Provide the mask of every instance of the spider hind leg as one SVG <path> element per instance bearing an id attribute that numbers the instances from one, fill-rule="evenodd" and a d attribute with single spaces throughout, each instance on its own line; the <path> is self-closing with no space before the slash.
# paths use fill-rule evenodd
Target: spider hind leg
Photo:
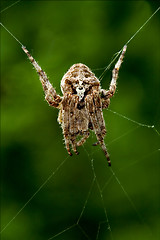
<path id="1" fill-rule="evenodd" d="M 72 156 L 72 154 L 70 150 L 70 139 L 69 124 L 69 106 L 71 99 L 71 98 L 70 94 L 66 94 L 63 99 L 62 103 L 63 107 L 63 111 L 62 116 L 63 114 L 62 118 L 63 118 L 62 126 L 63 132 L 66 148 L 68 152 L 69 155 Z"/>
<path id="2" fill-rule="evenodd" d="M 77 150 L 77 145 L 76 138 L 78 133 L 78 129 L 76 120 L 77 112 L 78 96 L 76 95 L 72 96 L 71 99 L 69 113 L 69 121 L 70 127 L 69 125 L 70 139 L 72 147 L 73 150 L 76 155 L 80 154 L 79 153 Z"/>
<path id="3" fill-rule="evenodd" d="M 96 146 L 99 145 L 99 141 L 98 141 L 94 143 L 93 142 L 92 146 Z"/>
<path id="4" fill-rule="evenodd" d="M 83 134 L 83 137 L 77 142 L 77 146 L 79 146 L 83 145 L 89 136 L 90 134 L 89 129 L 87 132 L 86 130 Z"/>
<path id="5" fill-rule="evenodd" d="M 111 166 L 111 163 L 109 155 L 106 147 L 104 141 L 104 137 L 106 132 L 104 122 L 102 113 L 101 108 L 101 103 L 98 98 L 97 93 L 93 93 L 95 94 L 91 97 L 92 96 L 87 96 L 86 99 L 86 104 L 88 112 L 88 113 L 90 116 L 91 121 L 98 141 L 107 159 L 108 165 Z"/>

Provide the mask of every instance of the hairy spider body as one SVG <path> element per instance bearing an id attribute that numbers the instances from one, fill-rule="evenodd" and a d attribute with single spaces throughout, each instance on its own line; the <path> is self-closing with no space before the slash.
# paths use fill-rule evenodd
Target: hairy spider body
<path id="1" fill-rule="evenodd" d="M 81 63 L 75 64 L 71 67 L 63 77 L 61 81 L 61 90 L 63 94 L 63 97 L 60 97 L 52 86 L 47 77 L 45 73 L 30 54 L 26 48 L 22 47 L 24 51 L 33 65 L 39 75 L 45 94 L 45 98 L 49 105 L 59 109 L 58 122 L 61 124 L 65 141 L 66 148 L 69 154 L 72 155 L 71 150 L 71 145 L 74 152 L 78 155 L 77 146 L 83 145 L 86 140 L 89 136 L 91 129 L 95 132 L 98 141 L 95 145 L 101 144 L 100 145 L 107 159 L 109 167 L 111 163 L 107 149 L 104 142 L 104 138 L 106 133 L 105 123 L 102 110 L 103 109 L 108 107 L 110 103 L 110 99 L 114 94 L 116 90 L 116 83 L 118 76 L 119 69 L 122 63 L 124 55 L 126 51 L 127 46 L 125 45 L 119 58 L 112 72 L 112 79 L 110 85 L 109 90 L 101 89 L 100 82 L 93 72 L 85 65 Z M 76 140 L 78 136 L 82 136 L 80 140 Z"/>

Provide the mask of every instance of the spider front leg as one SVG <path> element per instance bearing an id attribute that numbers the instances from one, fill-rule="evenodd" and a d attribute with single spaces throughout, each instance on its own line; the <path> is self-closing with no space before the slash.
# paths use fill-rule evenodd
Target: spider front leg
<path id="1" fill-rule="evenodd" d="M 45 93 L 45 97 L 46 101 L 50 104 L 48 105 L 58 108 L 60 103 L 61 103 L 62 99 L 59 95 L 58 96 L 55 90 L 49 81 L 47 76 L 46 74 L 41 68 L 35 60 L 31 55 L 27 49 L 23 46 L 22 47 L 23 51 L 26 53 L 30 61 L 34 67 L 38 74 L 43 87 L 43 89 Z"/>
<path id="2" fill-rule="evenodd" d="M 114 94 L 116 90 L 116 84 L 118 77 L 119 70 L 123 61 L 124 56 L 127 48 L 127 46 L 126 44 L 123 48 L 122 52 L 112 72 L 112 79 L 110 85 L 109 90 L 107 91 L 103 89 L 101 91 L 101 96 L 104 100 L 104 104 L 103 102 L 104 107 L 102 108 L 107 108 L 109 104 L 109 100 L 108 99 L 112 97 Z M 106 99 L 106 103 L 105 101 Z"/>

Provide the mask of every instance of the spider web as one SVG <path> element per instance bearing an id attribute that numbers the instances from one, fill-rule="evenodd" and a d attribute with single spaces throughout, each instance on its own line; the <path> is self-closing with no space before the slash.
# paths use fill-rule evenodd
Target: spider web
<path id="1" fill-rule="evenodd" d="M 5 165 L 4 171 L 8 174 L 7 185 L 13 188 L 13 192 L 6 192 L 2 202 L 3 206 L 2 210 L 3 214 L 2 237 L 6 239 L 21 238 L 25 233 L 26 239 L 67 239 L 94 239 L 98 240 L 103 239 L 133 239 L 137 236 L 141 239 L 158 239 L 158 235 L 156 223 L 157 216 L 156 212 L 158 208 L 158 185 L 156 185 L 158 178 L 159 161 L 157 161 L 159 154 L 159 133 L 157 129 L 153 124 L 149 125 L 134 120 L 117 111 L 118 107 L 111 106 L 104 114 L 108 131 L 108 135 L 106 141 L 111 157 L 113 167 L 109 169 L 100 148 L 91 146 L 95 139 L 94 133 L 80 151 L 82 157 L 65 157 L 67 152 L 62 153 L 62 147 L 60 147 L 62 135 L 58 129 L 58 135 L 52 132 L 53 136 L 48 132 L 49 138 L 57 137 L 55 148 L 60 151 L 58 156 L 54 157 L 54 163 L 51 158 L 53 149 L 47 146 L 51 143 L 47 140 L 43 143 L 47 152 L 44 159 L 50 159 L 52 160 L 43 163 L 40 154 L 33 166 L 29 159 L 34 160 L 30 155 L 26 157 L 27 161 L 26 163 L 33 167 L 34 171 L 39 171 L 37 176 L 30 171 L 29 174 L 21 169 L 24 167 L 28 170 L 30 170 L 27 166 L 15 161 L 17 157 L 9 156 L 8 166 Z M 12 177 L 10 180 L 11 170 L 15 171 L 21 179 L 25 178 L 31 185 L 20 186 L 17 181 L 11 186 Z M 104 75 L 118 56 L 119 52 L 114 57 L 110 64 L 104 70 L 100 76 L 101 81 L 104 82 Z M 15 151 L 7 150 L 18 155 L 20 150 L 24 161 L 25 159 L 24 149 L 16 149 L 11 146 Z M 46 105 L 42 109 L 47 116 L 49 113 L 52 118 L 56 118 L 56 112 L 54 116 L 52 114 L 53 109 L 45 111 Z M 143 143 L 144 139 L 152 137 L 154 143 L 150 148 L 147 142 Z M 2 131 L 3 148 L 8 147 L 7 145 L 10 140 L 5 138 Z M 46 131 L 51 131 L 46 126 L 44 131 L 41 129 L 44 138 Z M 151 204 L 156 205 L 145 213 L 146 209 Z M 26 143 L 23 137 L 19 134 L 18 136 L 22 142 Z M 41 232 L 39 234 L 33 230 L 34 226 Z M 40 88 L 34 93 L 42 93 Z M 114 102 L 118 101 L 118 96 L 115 96 Z M 127 64 L 127 55 L 123 64 Z M 116 95 L 120 95 L 120 83 L 118 87 L 119 93 Z M 125 147 L 130 149 L 125 154 Z M 14 190 L 19 198 L 14 197 Z M 122 74 L 120 70 L 120 79 L 123 79 Z M 33 189 L 33 185 L 41 187 Z M 137 33 L 141 30 L 143 25 L 142 24 Z M 9 132 L 12 127 L 7 123 L 9 127 Z M 2 150 L 2 156 L 6 157 Z M 5 6 L 7 12 L 9 7 Z M 134 38 L 132 36 L 128 43 Z M 3 107 L 1 112 L 5 113 Z M 6 107 L 7 103 L 2 102 Z M 46 118 L 43 118 L 43 125 Z M 26 83 L 24 82 L 22 86 L 24 87 Z M 18 167 L 18 172 L 14 170 Z M 8 132 L 5 128 L 4 133 Z M 37 150 L 34 155 L 38 154 Z M 140 138 L 139 142 L 136 138 Z M 39 165 L 38 169 L 35 165 Z M 147 194 L 149 189 L 149 197 Z M 113 152 L 118 151 L 118 154 Z M 45 166 L 45 171 L 42 171 Z"/>

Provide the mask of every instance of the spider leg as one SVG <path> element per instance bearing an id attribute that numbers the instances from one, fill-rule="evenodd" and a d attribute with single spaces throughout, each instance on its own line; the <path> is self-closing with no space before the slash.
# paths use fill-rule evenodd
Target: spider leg
<path id="1" fill-rule="evenodd" d="M 104 137 L 106 133 L 105 122 L 103 116 L 102 107 L 102 103 L 99 93 L 96 91 L 94 91 L 93 94 L 93 98 L 95 105 L 95 111 L 97 118 L 98 122 L 99 122 L 102 135 Z M 95 143 L 93 143 L 93 146 L 97 146 L 99 143 L 99 141 Z"/>
<path id="2" fill-rule="evenodd" d="M 101 89 L 100 92 L 102 104 L 102 109 L 105 109 L 109 107 L 110 103 L 110 98 L 108 96 L 108 91 L 104 89 Z"/>
<path id="3" fill-rule="evenodd" d="M 94 143 L 93 142 L 92 146 L 96 146 L 99 145 L 99 141 L 98 141 Z"/>
<path id="4" fill-rule="evenodd" d="M 95 112 L 97 117 L 98 124 L 99 122 L 101 132 L 103 137 L 105 136 L 106 132 L 105 122 L 103 117 L 102 106 L 101 98 L 100 97 L 99 92 L 95 91 L 93 93 L 93 99 L 95 108 Z"/>
<path id="5" fill-rule="evenodd" d="M 45 98 L 46 100 L 49 104 L 50 105 L 54 107 L 58 108 L 60 103 L 61 103 L 62 99 L 59 95 L 57 95 L 56 91 L 53 87 L 49 81 L 47 76 L 46 74 L 41 68 L 35 60 L 31 55 L 27 49 L 23 46 L 22 47 L 23 51 L 26 53 L 30 61 L 34 67 L 38 74 L 43 87 L 43 89 L 45 93 Z"/>
<path id="6" fill-rule="evenodd" d="M 126 44 L 123 48 L 122 52 L 116 64 L 115 65 L 115 66 L 112 72 L 112 79 L 110 85 L 109 91 L 108 94 L 109 92 L 109 97 L 112 97 L 114 94 L 116 90 L 116 83 L 118 76 L 119 70 L 123 61 L 124 55 L 126 51 L 127 47 Z"/>
<path id="7" fill-rule="evenodd" d="M 77 95 L 73 95 L 71 99 L 70 108 L 69 117 L 70 127 L 71 141 L 73 150 L 78 156 L 79 152 L 77 150 L 77 146 L 76 137 L 78 133 L 78 129 L 76 121 L 76 114 L 78 101 L 78 97 Z"/>
<path id="8" fill-rule="evenodd" d="M 69 107 L 71 99 L 71 98 L 70 94 L 65 94 L 62 102 L 63 107 L 63 111 L 62 115 L 63 121 L 62 125 L 63 133 L 65 141 L 66 148 L 68 152 L 69 155 L 72 156 L 72 154 L 70 150 L 70 139 L 69 124 Z"/>
<path id="9" fill-rule="evenodd" d="M 112 78 L 109 89 L 108 91 L 102 89 L 101 92 L 103 96 L 103 97 L 110 98 L 113 96 L 116 90 L 116 84 L 118 77 L 119 70 L 123 61 L 124 56 L 127 48 L 127 46 L 126 44 L 123 48 L 122 52 L 112 72 Z"/>
<path id="10" fill-rule="evenodd" d="M 79 146 L 83 145 L 85 141 L 86 141 L 90 134 L 89 130 L 83 132 L 83 137 L 77 142 L 77 146 Z"/>
<path id="11" fill-rule="evenodd" d="M 79 118 L 78 122 L 78 126 L 79 132 L 82 137 L 77 143 L 77 146 L 79 146 L 83 145 L 85 141 L 86 141 L 90 134 L 89 127 L 89 123 L 90 121 L 88 112 L 86 108 L 86 104 L 84 104 L 84 106 L 81 110 L 77 110 L 79 111 L 79 115 L 78 118 Z"/>
<path id="12" fill-rule="evenodd" d="M 109 167 L 110 165 L 111 167 L 111 163 L 108 152 L 107 151 L 104 141 L 104 133 L 101 133 L 101 130 L 99 124 L 97 120 L 94 103 L 93 101 L 93 97 L 89 95 L 85 98 L 87 108 L 92 122 L 95 133 L 98 140 L 105 155 L 107 159 Z"/>

